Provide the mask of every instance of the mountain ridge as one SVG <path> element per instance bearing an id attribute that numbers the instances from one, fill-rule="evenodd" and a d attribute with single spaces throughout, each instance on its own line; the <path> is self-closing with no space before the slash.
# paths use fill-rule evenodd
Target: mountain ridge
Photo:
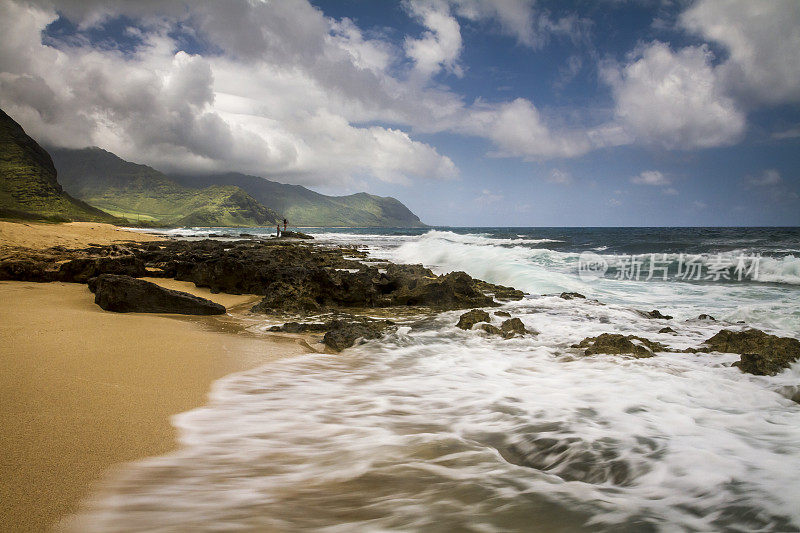
<path id="1" fill-rule="evenodd" d="M 284 184 L 256 176 L 233 172 L 215 174 L 201 175 L 174 174 L 170 176 L 182 185 L 197 187 L 212 184 L 237 185 L 261 203 L 284 215 L 293 226 L 350 227 L 427 227 L 423 222 L 400 201 L 392 197 L 382 197 L 363 192 L 342 196 L 327 196 L 299 185 Z"/>
<path id="2" fill-rule="evenodd" d="M 127 161 L 108 151 L 96 147 L 80 149 L 52 148 L 51 152 L 56 166 L 61 174 L 63 187 L 69 192 L 89 203 L 132 222 L 184 226 L 264 226 L 276 224 L 280 218 L 277 213 L 264 206 L 239 187 L 214 185 L 200 189 L 183 186 L 164 174 L 149 166 Z"/>

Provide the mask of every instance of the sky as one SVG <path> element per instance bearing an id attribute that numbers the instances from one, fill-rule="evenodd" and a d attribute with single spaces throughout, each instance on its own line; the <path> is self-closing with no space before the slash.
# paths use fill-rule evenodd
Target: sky
<path id="1" fill-rule="evenodd" d="M 158 0 L 0 0 L 0 106 L 45 146 L 72 147 L 100 146 L 130 161 L 147 164 L 165 172 L 196 173 L 238 171 L 337 195 L 361 191 L 397 197 L 428 224 L 459 226 L 697 226 L 800 225 L 800 0 L 610 0 L 582 1 L 488 0 Z"/>

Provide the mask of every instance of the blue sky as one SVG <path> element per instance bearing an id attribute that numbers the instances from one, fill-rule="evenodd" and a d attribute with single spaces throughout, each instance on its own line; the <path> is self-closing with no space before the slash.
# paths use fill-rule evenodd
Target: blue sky
<path id="1" fill-rule="evenodd" d="M 474 226 L 799 225 L 800 215 L 800 3 L 794 0 L 537 2 L 521 0 L 408 0 L 400 2 L 337 0 L 266 2 L 105 1 L 47 0 L 35 2 L 0 1 L 0 105 L 40 141 L 53 146 L 101 146 L 125 158 L 164 170 L 201 173 L 234 170 L 303 185 L 331 195 L 362 191 L 398 197 L 428 224 Z"/>

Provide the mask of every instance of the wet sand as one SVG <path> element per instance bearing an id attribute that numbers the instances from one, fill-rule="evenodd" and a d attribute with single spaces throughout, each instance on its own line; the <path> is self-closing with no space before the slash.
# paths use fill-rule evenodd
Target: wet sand
<path id="1" fill-rule="evenodd" d="M 86 284 L 5 282 L 0 282 L 0 531 L 43 531 L 76 510 L 80 501 L 91 493 L 92 486 L 112 465 L 167 452 L 175 447 L 175 434 L 168 417 L 203 404 L 211 383 L 226 374 L 251 368 L 276 358 L 310 352 L 302 339 L 287 337 L 257 337 L 229 324 L 236 321 L 230 317 L 186 317 L 171 315 L 121 314 L 106 312 L 96 306 Z M 234 309 L 246 309 L 255 300 L 253 296 L 216 295 L 187 283 L 170 280 L 153 280 L 171 288 L 189 291 L 214 300 Z M 94 234 L 92 242 L 101 242 Z"/>

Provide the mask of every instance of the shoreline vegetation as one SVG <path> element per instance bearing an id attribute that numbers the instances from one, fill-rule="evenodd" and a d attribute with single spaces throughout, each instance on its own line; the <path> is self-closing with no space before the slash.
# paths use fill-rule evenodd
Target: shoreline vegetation
<path id="1" fill-rule="evenodd" d="M 93 223 L 52 224 L 0 222 L 0 337 L 4 346 L 2 396 L 2 455 L 5 459 L 0 500 L 4 521 L 25 532 L 46 529 L 73 512 L 111 466 L 175 449 L 175 432 L 168 422 L 169 416 L 201 405 L 212 382 L 224 375 L 254 367 L 274 359 L 314 352 L 333 354 L 368 339 L 379 339 L 402 324 L 415 324 L 440 311 L 465 310 L 455 327 L 501 338 L 538 335 L 504 310 L 485 311 L 525 296 L 522 291 L 472 278 L 462 271 L 439 275 L 420 265 L 405 265 L 374 259 L 356 246 L 319 245 L 304 239 L 257 238 L 180 240 Z M 745 328 L 723 329 L 698 347 L 681 350 L 690 358 L 711 351 L 741 354 L 740 371 L 771 376 L 800 358 L 800 341 Z M 677 350 L 641 337 L 605 333 L 571 346 L 575 356 L 625 355 L 640 358 Z M 640 313 L 651 319 L 674 325 L 672 318 L 656 310 Z M 586 299 L 578 293 L 561 293 L 563 300 Z"/>

